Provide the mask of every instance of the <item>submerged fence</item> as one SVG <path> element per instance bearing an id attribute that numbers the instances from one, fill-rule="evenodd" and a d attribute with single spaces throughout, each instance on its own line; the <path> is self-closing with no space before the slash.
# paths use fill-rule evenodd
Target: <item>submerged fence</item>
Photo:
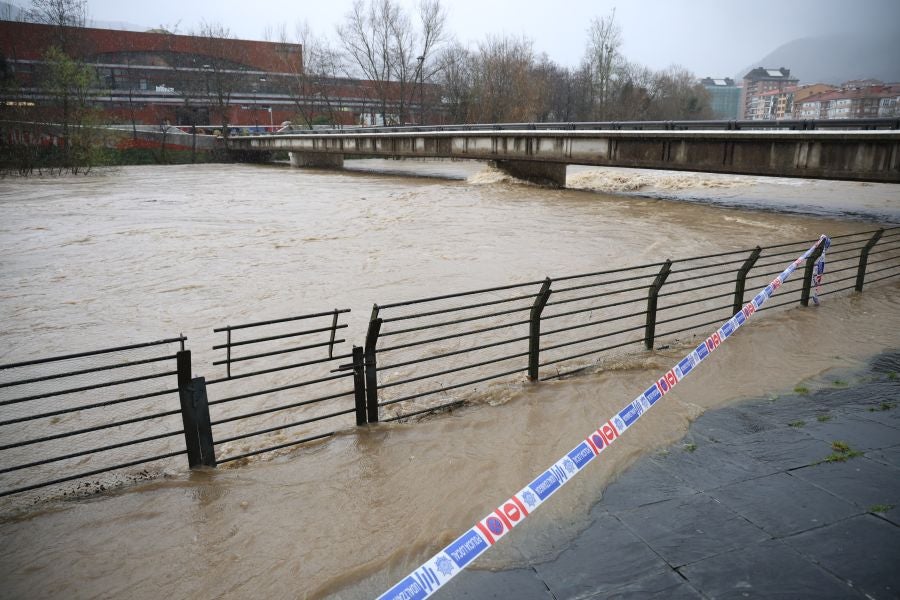
<path id="1" fill-rule="evenodd" d="M 186 455 L 191 468 L 239 461 L 324 438 L 355 425 L 408 418 L 445 409 L 522 382 L 558 378 L 604 362 L 613 362 L 639 346 L 649 349 L 692 341 L 692 335 L 737 313 L 746 300 L 745 291 L 762 287 L 816 240 L 802 241 L 684 258 L 374 306 L 363 346 L 346 347 L 344 309 L 216 328 L 223 341 L 212 348 L 223 356 L 212 363 L 216 377 L 196 376 L 183 336 L 142 344 L 0 365 L 0 497 L 78 482 L 67 490 L 98 489 L 117 482 L 144 478 Z M 836 236 L 827 254 L 826 286 L 819 296 L 857 290 L 875 282 L 900 277 L 900 227 Z M 817 253 L 809 257 L 801 276 L 786 283 L 764 310 L 811 302 Z"/>

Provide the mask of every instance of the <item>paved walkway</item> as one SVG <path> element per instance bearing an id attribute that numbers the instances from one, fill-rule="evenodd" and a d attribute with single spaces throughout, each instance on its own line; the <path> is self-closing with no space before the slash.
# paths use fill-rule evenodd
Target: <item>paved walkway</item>
<path id="1" fill-rule="evenodd" d="M 770 400 L 758 400 L 706 413 L 694 423 L 685 439 L 664 453 L 642 459 L 610 485 L 592 512 L 593 522 L 557 559 L 522 569 L 497 572 L 466 570 L 436 594 L 436 598 L 572 599 L 576 598 L 657 599 L 737 598 L 900 599 L 900 353 L 878 357 L 859 385 Z"/>

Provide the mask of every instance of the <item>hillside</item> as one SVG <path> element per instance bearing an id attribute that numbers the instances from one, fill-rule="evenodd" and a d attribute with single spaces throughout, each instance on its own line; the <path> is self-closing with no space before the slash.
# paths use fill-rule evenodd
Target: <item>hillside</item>
<path id="1" fill-rule="evenodd" d="M 873 78 L 886 82 L 900 82 L 900 36 L 892 36 L 888 34 L 870 35 L 836 34 L 794 40 L 779 47 L 753 64 L 746 67 L 734 76 L 739 82 L 747 72 L 758 66 L 773 68 L 785 67 L 790 69 L 792 75 L 800 79 L 800 83 L 825 83 L 838 84 L 848 80 Z"/>

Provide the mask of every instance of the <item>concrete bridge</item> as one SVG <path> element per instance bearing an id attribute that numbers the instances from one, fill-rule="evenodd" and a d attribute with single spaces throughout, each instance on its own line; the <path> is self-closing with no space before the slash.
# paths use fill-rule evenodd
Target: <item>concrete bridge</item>
<path id="1" fill-rule="evenodd" d="M 500 169 L 518 178 L 563 187 L 565 183 L 566 166 L 570 164 L 616 167 L 709 172 L 732 174 L 900 183 L 900 130 L 682 130 L 514 129 L 445 130 L 414 128 L 391 131 L 351 130 L 280 135 L 230 137 L 228 148 L 243 160 L 264 160 L 274 152 L 288 151 L 293 166 L 340 168 L 345 157 L 420 158 L 449 158 L 491 161 Z"/>

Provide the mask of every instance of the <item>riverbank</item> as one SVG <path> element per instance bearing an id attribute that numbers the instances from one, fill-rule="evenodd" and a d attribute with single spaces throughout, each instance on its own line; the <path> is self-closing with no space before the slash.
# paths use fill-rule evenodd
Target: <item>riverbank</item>
<path id="1" fill-rule="evenodd" d="M 591 510 L 591 523 L 548 561 L 525 561 L 516 568 L 492 572 L 474 568 L 463 572 L 436 594 L 436 598 L 496 598 L 543 599 L 592 598 L 851 598 L 890 599 L 900 595 L 900 469 L 900 352 L 879 355 L 866 370 L 854 374 L 854 384 L 834 378 L 832 388 L 810 393 L 800 387 L 792 396 L 751 400 L 700 415 L 682 441 L 638 461 L 607 488 Z M 347 590 L 337 596 L 346 599 L 368 596 Z M 527 557 L 527 542 L 521 550 Z"/>

